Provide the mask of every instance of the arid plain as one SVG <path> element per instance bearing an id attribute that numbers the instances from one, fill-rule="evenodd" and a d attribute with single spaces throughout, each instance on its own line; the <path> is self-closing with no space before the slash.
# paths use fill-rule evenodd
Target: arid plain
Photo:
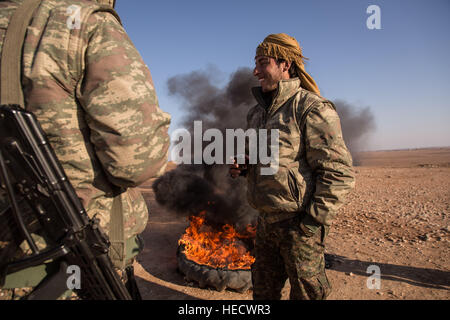
<path id="1" fill-rule="evenodd" d="M 367 152 L 358 155 L 360 165 L 355 167 L 357 180 L 355 189 L 348 198 L 348 204 L 341 209 L 332 227 L 327 240 L 327 257 L 332 266 L 326 271 L 334 288 L 329 300 L 376 299 L 450 299 L 450 148 L 423 149 Z M 194 282 L 187 281 L 177 270 L 177 241 L 188 225 L 188 220 L 169 212 L 157 204 L 149 181 L 141 187 L 151 211 L 149 222 L 144 234 L 146 246 L 136 265 L 138 281 L 144 299 L 252 299 L 251 289 L 243 294 L 227 290 L 219 292 L 214 289 L 202 289 Z M 283 299 L 288 299 L 289 287 L 288 281 L 283 291 Z M 380 271 L 379 282 L 372 270 Z"/>

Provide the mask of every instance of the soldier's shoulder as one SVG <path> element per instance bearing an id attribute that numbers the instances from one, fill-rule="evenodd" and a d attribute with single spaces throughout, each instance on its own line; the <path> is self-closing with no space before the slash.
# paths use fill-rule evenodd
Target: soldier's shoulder
<path id="1" fill-rule="evenodd" d="M 86 16 L 91 16 L 92 13 L 100 14 L 100 16 L 106 12 L 108 12 L 107 16 L 112 14 L 120 21 L 117 15 L 113 9 L 107 6 L 101 5 L 94 1 L 90 0 L 49 0 L 42 3 L 42 10 L 52 12 L 54 16 L 63 18 L 64 20 L 71 19 L 79 19 L 83 21 Z"/>
<path id="2" fill-rule="evenodd" d="M 46 1 L 42 1 L 39 7 L 37 12 L 41 15 L 50 12 L 52 12 L 51 16 L 54 18 L 63 18 L 63 15 L 67 19 L 71 17 L 75 18 L 75 16 L 79 14 L 79 10 L 90 7 L 94 8 L 99 7 L 96 3 L 92 1 L 80 0 L 48 0 Z"/>
<path id="3" fill-rule="evenodd" d="M 303 89 L 302 91 L 301 89 L 302 100 L 304 100 L 306 104 L 313 105 L 311 104 L 316 104 L 325 103 L 329 101 L 329 100 L 314 92 L 309 91 L 305 89 Z"/>
<path id="4" fill-rule="evenodd" d="M 331 101 L 316 93 L 303 89 L 301 93 L 302 96 L 300 100 L 304 106 L 305 109 L 308 109 L 308 107 L 311 107 L 315 109 L 331 109 L 336 110 L 336 108 L 332 101 Z"/>
<path id="5" fill-rule="evenodd" d="M 65 7 L 67 8 L 73 5 L 74 6 L 86 8 L 85 7 L 97 8 L 101 7 L 97 2 L 89 0 L 47 0 L 42 4 L 48 7 Z"/>

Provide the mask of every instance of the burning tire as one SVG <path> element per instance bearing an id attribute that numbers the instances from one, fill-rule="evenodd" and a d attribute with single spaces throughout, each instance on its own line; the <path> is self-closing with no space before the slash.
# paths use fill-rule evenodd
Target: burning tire
<path id="1" fill-rule="evenodd" d="M 222 291 L 226 289 L 232 289 L 242 293 L 248 290 L 252 286 L 251 277 L 251 266 L 255 259 L 250 253 L 256 231 L 255 227 L 248 225 L 245 229 L 238 232 L 234 226 L 227 224 L 219 226 L 207 224 L 205 220 L 205 212 L 201 212 L 198 216 L 190 216 L 190 225 L 180 239 L 177 254 L 178 267 L 179 271 L 183 273 L 188 281 L 196 281 L 201 288 L 212 287 L 218 291 Z"/>
<path id="2" fill-rule="evenodd" d="M 251 276 L 251 271 L 247 269 L 235 269 L 231 270 L 224 268 L 215 268 L 205 265 L 201 265 L 188 259 L 184 253 L 184 245 L 179 245 L 177 253 L 178 268 L 186 277 L 187 281 L 194 281 L 198 283 L 200 288 L 212 287 L 220 292 L 226 289 L 232 289 L 242 293 L 250 289 L 252 285 Z"/>

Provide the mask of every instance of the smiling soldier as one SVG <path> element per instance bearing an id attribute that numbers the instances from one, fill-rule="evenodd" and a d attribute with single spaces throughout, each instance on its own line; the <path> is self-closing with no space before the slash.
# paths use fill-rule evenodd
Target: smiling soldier
<path id="1" fill-rule="evenodd" d="M 339 208 L 343 205 L 345 197 L 354 186 L 354 175 L 351 156 L 344 142 L 339 118 L 334 106 L 331 102 L 321 97 L 316 83 L 304 68 L 302 51 L 298 43 L 294 38 L 284 33 L 268 35 L 256 49 L 254 75 L 259 80 L 260 86 L 252 89 L 258 104 L 248 112 L 247 119 L 248 128 L 261 129 L 279 129 L 279 170 L 272 175 L 260 175 L 261 164 L 234 164 L 230 166 L 230 173 L 232 177 L 246 174 L 248 183 L 248 200 L 251 206 L 260 211 L 255 246 L 255 262 L 252 267 L 253 295 L 254 299 L 264 299 L 277 300 L 281 298 L 281 291 L 288 277 L 291 285 L 290 299 L 324 299 L 331 293 L 331 286 L 325 272 L 324 252 L 325 248 L 325 240 L 332 222 Z"/>

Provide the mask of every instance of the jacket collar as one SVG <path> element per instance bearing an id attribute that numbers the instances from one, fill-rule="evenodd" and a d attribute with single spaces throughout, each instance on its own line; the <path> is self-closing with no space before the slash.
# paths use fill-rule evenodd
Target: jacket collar
<path id="1" fill-rule="evenodd" d="M 278 84 L 278 88 L 275 95 L 274 99 L 272 101 L 271 105 L 267 106 L 263 98 L 262 91 L 261 87 L 253 87 L 252 92 L 259 105 L 266 109 L 268 112 L 268 114 L 272 114 L 276 112 L 280 107 L 296 93 L 301 90 L 300 83 L 300 78 L 293 78 L 291 79 L 281 80 Z"/>

